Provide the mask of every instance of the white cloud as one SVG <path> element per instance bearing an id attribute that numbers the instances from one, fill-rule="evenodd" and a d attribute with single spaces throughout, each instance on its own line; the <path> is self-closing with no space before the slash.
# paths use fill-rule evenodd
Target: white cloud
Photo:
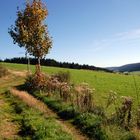
<path id="1" fill-rule="evenodd" d="M 116 44 L 120 42 L 123 43 L 127 43 L 128 41 L 130 42 L 131 40 L 132 44 L 135 43 L 136 40 L 140 40 L 140 28 L 132 30 L 131 31 L 118 33 L 114 35 L 109 38 L 98 40 L 94 40 L 90 45 L 90 51 L 95 52 L 101 51 L 106 49 L 107 48 L 115 46 Z"/>
<path id="2" fill-rule="evenodd" d="M 136 39 L 140 39 L 140 29 L 134 29 L 136 30 L 127 31 L 129 32 L 124 32 L 116 34 L 117 39 L 116 37 L 116 39 L 121 40 L 128 40 L 128 39 L 132 40 Z"/>

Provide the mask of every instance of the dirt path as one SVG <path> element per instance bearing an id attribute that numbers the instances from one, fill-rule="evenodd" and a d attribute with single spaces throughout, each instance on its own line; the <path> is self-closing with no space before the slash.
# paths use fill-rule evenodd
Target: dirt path
<path id="1" fill-rule="evenodd" d="M 17 90 L 18 89 L 13 88 L 10 90 L 13 95 L 19 98 L 24 102 L 31 107 L 35 108 L 39 110 L 43 113 L 45 117 L 54 117 L 56 118 L 56 122 L 61 126 L 64 131 L 70 134 L 74 137 L 74 140 L 88 140 L 88 138 L 82 134 L 71 124 L 65 121 L 60 119 L 56 114 L 57 113 L 55 113 L 51 110 L 42 102 L 38 100 L 31 95 L 26 92 Z"/>
<path id="2" fill-rule="evenodd" d="M 10 112 L 11 111 L 11 107 L 9 103 L 8 103 L 5 98 L 1 93 L 0 95 L 0 139 L 6 140 L 7 139 L 9 140 L 18 139 L 18 137 L 19 125 L 13 122 L 12 117 L 15 115 Z"/>
<path id="3" fill-rule="evenodd" d="M 9 68 L 8 72 L 12 74 L 17 76 L 24 77 L 27 75 L 27 71 L 18 71 L 10 70 Z"/>
<path id="4" fill-rule="evenodd" d="M 0 140 L 10 140 L 17 139 L 19 138 L 18 133 L 19 129 L 19 125 L 17 123 L 13 122 L 13 117 L 16 115 L 12 112 L 12 108 L 11 106 L 7 100 L 7 99 L 4 95 L 3 93 L 8 90 L 9 87 L 13 87 L 13 86 L 21 84 L 23 81 L 19 76 L 17 79 L 17 76 L 14 76 L 10 74 L 4 77 L 0 78 Z"/>
<path id="5" fill-rule="evenodd" d="M 25 80 L 24 78 L 16 75 L 8 74 L 10 75 L 0 78 L 0 94 L 5 92 L 6 91 L 11 87 L 17 86 L 23 84 Z"/>

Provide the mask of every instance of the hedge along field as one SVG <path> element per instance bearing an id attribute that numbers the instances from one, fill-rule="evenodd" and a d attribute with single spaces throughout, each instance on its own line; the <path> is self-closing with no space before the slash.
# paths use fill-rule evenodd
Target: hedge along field
<path id="1" fill-rule="evenodd" d="M 88 83 L 90 86 L 91 87 L 95 89 L 95 95 L 94 95 L 96 103 L 101 105 L 105 105 L 107 96 L 111 90 L 115 92 L 120 96 L 132 96 L 135 103 L 136 105 L 137 101 L 137 93 L 139 93 L 140 94 L 139 86 L 140 84 L 140 76 L 136 75 L 126 75 L 122 74 L 108 73 L 99 71 L 81 70 L 70 69 L 53 67 L 48 67 L 42 66 L 43 73 L 44 72 L 50 74 L 56 73 L 60 71 L 69 71 L 71 75 L 71 82 L 75 84 L 78 84 L 84 82 Z M 23 71 L 27 70 L 27 65 L 22 64 L 18 64 L 2 63 L 4 66 L 10 69 L 15 70 Z M 35 66 L 31 65 L 30 67 L 32 72 L 34 72 L 35 68 Z"/>

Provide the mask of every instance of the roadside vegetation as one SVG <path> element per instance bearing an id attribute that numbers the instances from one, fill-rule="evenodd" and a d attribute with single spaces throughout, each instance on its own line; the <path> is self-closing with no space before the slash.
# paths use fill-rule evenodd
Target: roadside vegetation
<path id="1" fill-rule="evenodd" d="M 60 117 L 66 120 L 71 120 L 71 122 L 79 128 L 80 128 L 83 133 L 87 134 L 90 139 L 118 139 L 138 139 L 137 134 L 133 130 L 139 130 L 139 123 L 140 117 L 138 114 L 139 107 L 135 105 L 133 100 L 131 96 L 126 96 L 120 97 L 115 91 L 110 91 L 106 97 L 105 107 L 95 101 L 96 97 L 95 98 L 96 90 L 91 88 L 87 83 L 76 84 L 76 85 L 72 83 L 70 79 L 71 77 L 69 72 L 63 71 L 56 73 L 52 75 L 46 75 L 37 71 L 33 75 L 29 75 L 27 78 L 23 87 L 37 98 L 38 98 L 48 105 L 52 109 L 57 112 Z M 39 82 L 34 82 L 37 80 Z M 118 133 L 116 136 L 116 131 Z"/>

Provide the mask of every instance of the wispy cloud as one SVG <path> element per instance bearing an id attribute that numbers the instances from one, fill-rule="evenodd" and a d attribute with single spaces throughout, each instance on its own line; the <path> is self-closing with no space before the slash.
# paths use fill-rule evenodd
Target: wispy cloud
<path id="1" fill-rule="evenodd" d="M 128 40 L 128 39 L 132 40 L 136 39 L 140 39 L 140 29 L 134 29 L 136 30 L 127 31 L 129 32 L 124 32 L 116 34 L 117 39 L 116 37 L 116 39 L 121 40 Z"/>
<path id="2" fill-rule="evenodd" d="M 112 40 L 106 39 L 102 39 L 104 40 L 97 40 L 93 41 L 92 46 L 91 44 L 91 49 L 93 52 L 97 52 L 104 49 L 104 48 L 108 47 L 112 44 Z"/>
<path id="3" fill-rule="evenodd" d="M 113 35 L 109 38 L 107 38 L 99 40 L 94 40 L 92 43 L 92 45 L 90 45 L 93 52 L 97 52 L 113 46 L 114 46 L 119 42 L 125 43 L 129 41 L 130 43 L 130 41 L 133 42 L 139 39 L 140 41 L 140 27 L 139 29 L 135 29 L 127 32 L 116 33 L 118 34 Z"/>

